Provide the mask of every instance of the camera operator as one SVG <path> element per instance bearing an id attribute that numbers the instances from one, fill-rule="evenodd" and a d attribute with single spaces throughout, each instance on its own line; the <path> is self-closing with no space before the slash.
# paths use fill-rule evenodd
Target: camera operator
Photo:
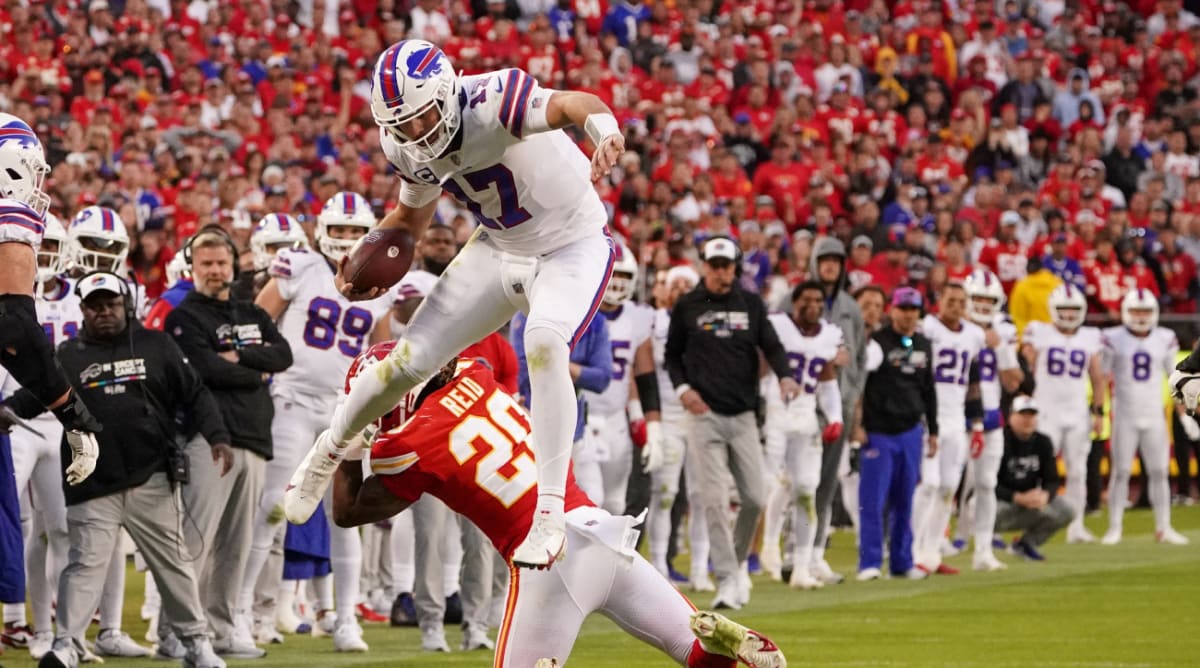
<path id="1" fill-rule="evenodd" d="M 98 603 L 119 530 L 124 526 L 145 559 L 161 593 L 166 620 L 184 644 L 187 665 L 217 667 L 225 664 L 212 652 L 195 573 L 183 554 L 182 519 L 168 476 L 181 456 L 175 450 L 175 416 L 185 411 L 213 446 L 211 457 L 229 467 L 229 437 L 213 397 L 168 335 L 142 328 L 134 318 L 132 293 L 123 279 L 109 272 L 94 272 L 81 279 L 77 288 L 84 323 L 79 338 L 62 343 L 57 356 L 73 387 L 107 428 L 97 434 L 99 453 L 94 474 L 77 485 L 64 485 L 70 548 L 68 565 L 61 576 L 57 602 L 57 635 L 52 651 L 42 659 L 41 666 L 74 666 L 86 652 L 82 640 Z M 6 403 L 17 416 L 32 416 L 44 409 L 32 392 L 22 388 Z M 69 447 L 63 440 L 63 461 L 69 461 Z M 11 428 L 14 421 L 6 418 L 4 427 Z"/>
<path id="2" fill-rule="evenodd" d="M 182 250 L 190 264 L 195 288 L 166 318 L 165 331 L 174 338 L 213 395 L 230 430 L 230 442 L 233 447 L 232 470 L 224 477 L 200 447 L 189 447 L 192 483 L 183 490 L 184 500 L 198 528 L 199 539 L 192 548 L 197 555 L 196 571 L 204 585 L 200 593 L 213 633 L 213 645 L 218 654 L 239 658 L 259 658 L 265 653 L 255 646 L 249 628 L 237 626 L 239 592 L 251 546 L 255 515 L 264 484 L 265 462 L 272 457 L 271 423 L 275 412 L 268 388 L 270 376 L 292 366 L 292 350 L 277 329 L 268 312 L 231 294 L 236 278 L 237 252 L 235 244 L 219 227 L 200 230 Z"/>

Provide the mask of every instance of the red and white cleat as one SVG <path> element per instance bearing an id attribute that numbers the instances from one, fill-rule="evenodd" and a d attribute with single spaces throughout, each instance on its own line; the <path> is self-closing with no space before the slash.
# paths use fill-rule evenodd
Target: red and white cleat
<path id="1" fill-rule="evenodd" d="M 701 611 L 693 614 L 690 619 L 690 626 L 693 633 L 707 652 L 735 659 L 752 668 L 786 668 L 787 664 L 785 656 L 775 643 L 758 632 L 743 626 L 715 612 Z"/>

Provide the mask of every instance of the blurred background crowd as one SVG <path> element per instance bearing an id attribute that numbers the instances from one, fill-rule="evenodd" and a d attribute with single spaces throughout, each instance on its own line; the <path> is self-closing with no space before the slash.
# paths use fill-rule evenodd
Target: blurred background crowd
<path id="1" fill-rule="evenodd" d="M 744 249 L 746 285 L 777 305 L 805 274 L 814 236 L 835 235 L 851 250 L 851 284 L 913 285 L 935 298 L 943 284 L 985 264 L 1011 289 L 1038 261 L 1057 277 L 1087 287 L 1093 318 L 1112 318 L 1124 289 L 1141 285 L 1161 294 L 1165 314 L 1195 313 L 1200 240 L 1200 113 L 1196 85 L 1200 19 L 1179 0 L 1096 1 L 960 0 L 671 1 L 543 0 L 446 1 L 288 0 L 9 0 L 0 11 L 0 108 L 30 120 L 48 149 L 52 211 L 65 220 L 90 203 L 111 206 L 130 227 L 132 265 L 153 299 L 164 288 L 166 263 L 183 240 L 205 223 L 220 223 L 245 246 L 255 221 L 266 213 L 289 213 L 310 225 L 321 202 L 341 189 L 361 192 L 380 216 L 395 203 L 396 188 L 367 109 L 371 68 L 381 48 L 406 36 L 434 41 L 467 73 L 512 66 L 525 68 L 545 86 L 589 90 L 609 102 L 624 125 L 629 149 L 612 178 L 598 185 L 614 220 L 644 261 L 657 269 L 695 259 L 696 244 L 714 233 L 734 236 Z M 475 222 L 448 199 L 439 215 L 465 240 Z"/>

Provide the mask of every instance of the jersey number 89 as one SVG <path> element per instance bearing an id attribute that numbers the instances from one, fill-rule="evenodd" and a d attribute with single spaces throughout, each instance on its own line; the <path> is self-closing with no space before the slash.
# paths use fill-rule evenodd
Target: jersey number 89
<path id="1" fill-rule="evenodd" d="M 512 399 L 498 389 L 487 400 L 488 417 L 477 415 L 467 415 L 449 435 L 450 452 L 461 466 L 482 450 L 487 450 L 475 465 L 475 479 L 478 486 L 498 500 L 505 508 L 509 508 L 536 485 L 536 470 L 534 461 L 526 451 L 514 456 L 515 444 L 526 442 L 530 430 L 513 413 L 518 409 Z"/>
<path id="2" fill-rule="evenodd" d="M 367 310 L 356 307 L 349 307 L 343 312 L 342 307 L 335 301 L 318 297 L 309 302 L 308 318 L 304 331 L 304 341 L 308 346 L 322 350 L 329 350 L 336 342 L 340 352 L 349 357 L 353 358 L 361 352 L 365 337 L 372 331 L 373 315 Z M 347 338 L 338 340 L 339 329 Z"/>

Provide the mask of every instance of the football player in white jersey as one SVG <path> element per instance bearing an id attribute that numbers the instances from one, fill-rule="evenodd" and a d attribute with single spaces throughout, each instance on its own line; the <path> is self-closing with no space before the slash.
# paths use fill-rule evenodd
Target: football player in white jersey
<path id="1" fill-rule="evenodd" d="M 941 562 L 941 545 L 953 511 L 953 497 L 959 486 L 970 449 L 982 442 L 983 412 L 980 401 L 977 368 L 980 351 L 986 347 L 985 334 L 979 326 L 964 318 L 968 294 L 960 283 L 949 283 L 944 289 L 938 304 L 938 313 L 925 315 L 920 331 L 931 340 L 934 358 L 934 374 L 938 413 L 938 445 L 935 456 L 922 459 L 921 478 L 913 500 L 913 554 L 916 565 L 929 573 L 956 574 L 958 570 Z"/>
<path id="2" fill-rule="evenodd" d="M 39 322 L 33 295 L 38 266 L 36 252 L 43 238 L 46 212 L 51 199 L 41 188 L 50 171 L 40 141 L 29 125 L 16 116 L 0 113 L 0 363 L 14 379 L 32 392 L 64 426 L 66 440 L 72 455 L 72 462 L 65 470 L 67 484 L 76 485 L 92 474 L 98 455 L 97 442 L 92 434 L 101 427 L 71 389 L 69 382 L 54 358 L 53 348 Z M 0 544 L 20 552 L 21 538 L 15 491 L 6 481 L 0 484 L 0 532 Z M 0 599 L 14 601 L 23 600 L 23 584 L 0 577 Z"/>
<path id="3" fill-rule="evenodd" d="M 824 290 L 818 282 L 805 282 L 796 287 L 792 295 L 792 313 L 772 313 L 769 318 L 786 352 L 801 393 L 785 405 L 771 398 L 780 393 L 768 391 L 768 411 L 780 427 L 784 442 L 782 450 L 769 453 L 768 470 L 782 472 L 782 483 L 776 487 L 774 496 L 784 498 L 783 502 L 768 500 L 768 508 L 792 510 L 792 566 L 789 584 L 797 589 L 819 588 L 824 583 L 810 573 L 816 518 L 815 494 L 819 482 L 823 445 L 837 440 L 842 430 L 842 405 L 835 367 L 832 362 L 844 347 L 842 332 L 838 326 L 824 319 Z M 782 514 L 779 510 L 768 528 L 764 524 L 764 550 L 778 549 Z M 818 416 L 818 408 L 825 419 L 826 425 L 822 430 Z"/>
<path id="4" fill-rule="evenodd" d="M 308 238 L 299 222 L 293 217 L 287 214 L 271 213 L 259 220 L 251 235 L 250 246 L 253 257 L 253 265 L 256 272 L 267 272 L 277 252 L 289 248 L 309 248 Z"/>
<path id="5" fill-rule="evenodd" d="M 1158 326 L 1159 306 L 1154 294 L 1139 287 L 1129 291 L 1121 301 L 1121 325 L 1103 330 L 1106 366 L 1113 376 L 1111 453 L 1113 464 L 1108 487 L 1109 527 L 1101 542 L 1107 546 L 1121 542 L 1124 507 L 1129 495 L 1129 481 L 1134 455 L 1140 450 L 1146 470 L 1150 500 L 1154 515 L 1156 540 L 1161 543 L 1183 545 L 1190 541 L 1170 526 L 1169 447 L 1162 389 L 1164 379 L 1174 368 L 1179 346 L 1174 331 Z"/>
<path id="6" fill-rule="evenodd" d="M 392 300 L 386 296 L 357 305 L 339 292 L 335 278 L 336 266 L 354 244 L 376 223 L 367 200 L 355 193 L 341 191 L 326 201 L 317 219 L 315 236 L 317 252 L 302 247 L 279 250 L 268 271 L 271 278 L 257 297 L 255 303 L 277 320 L 281 334 L 293 344 L 294 364 L 273 379 L 271 390 L 276 412 L 272 424 L 274 457 L 267 465 L 254 542 L 243 578 L 241 608 L 248 611 L 256 582 L 266 562 L 276 532 L 284 530 L 283 496 L 290 476 L 333 413 L 338 386 L 354 358 L 367 347 L 376 321 L 388 312 Z M 361 561 L 361 544 L 358 532 L 334 527 L 331 522 L 331 561 L 336 597 L 336 615 L 327 577 L 316 582 L 319 609 L 313 633 L 331 633 L 337 651 L 367 651 L 356 617 Z M 270 574 L 274 580 L 281 578 L 282 572 Z"/>
<path id="7" fill-rule="evenodd" d="M 607 458 L 599 465 L 603 488 L 603 499 L 593 499 L 612 514 L 619 515 L 625 511 L 627 489 L 633 462 L 631 425 L 644 425 L 646 441 L 643 445 L 643 462 L 649 472 L 661 462 L 662 435 L 658 406 L 649 409 L 643 406 L 640 392 L 637 399 L 631 399 L 632 380 L 644 373 L 651 383 L 655 383 L 651 337 L 655 312 L 647 306 L 630 301 L 636 288 L 638 273 L 638 264 L 631 251 L 622 244 L 618 244 L 612 274 L 599 311 L 607 319 L 613 359 L 612 381 L 601 394 L 583 391 L 587 398 L 588 427 L 606 446 Z"/>
<path id="8" fill-rule="evenodd" d="M 52 602 L 57 589 L 57 578 L 67 564 L 68 540 L 60 458 L 62 427 L 52 414 L 45 413 L 30 420 L 30 426 L 41 435 L 17 428 L 10 433 L 11 449 L 16 487 L 20 494 L 22 527 L 25 540 L 26 600 L 32 613 L 33 622 L 28 646 L 33 659 L 40 659 L 53 645 Z M 38 251 L 35 296 L 38 319 L 53 347 L 77 334 L 82 315 L 70 281 L 63 276 L 63 249 L 66 239 L 65 229 L 54 215 L 46 212 L 44 236 Z M 24 626 L 25 603 L 5 604 L 6 635 L 13 617 L 19 618 L 18 626 Z M 3 396 L 9 397 L 20 387 L 9 375 L 4 384 Z"/>
<path id="9" fill-rule="evenodd" d="M 1035 321 L 1029 323 L 1022 334 L 1021 352 L 1034 370 L 1035 382 L 1034 400 L 1040 406 L 1055 407 L 1039 415 L 1039 431 L 1049 436 L 1057 454 L 1062 453 L 1067 470 L 1066 501 L 1071 504 L 1076 515 L 1067 532 L 1067 541 L 1071 543 L 1095 542 L 1095 538 L 1083 525 L 1086 497 L 1086 460 L 1091 447 L 1090 431 L 1102 432 L 1104 393 L 1107 385 L 1101 358 L 1103 346 L 1101 334 L 1097 328 L 1083 325 L 1088 309 L 1083 292 L 1070 283 L 1064 283 L 1050 294 L 1048 304 L 1053 324 Z M 1089 379 L 1093 391 L 1089 416 L 1087 389 Z"/>
<path id="10" fill-rule="evenodd" d="M 540 497 L 527 540 L 513 552 L 512 562 L 523 567 L 549 567 L 565 545 L 564 495 L 577 415 L 569 366 L 570 347 L 591 320 L 603 296 L 615 253 L 605 228 L 607 214 L 590 181 L 606 176 L 624 150 L 624 139 L 612 111 L 594 94 L 544 89 L 526 72 L 515 68 L 460 78 L 445 53 L 429 42 L 408 39 L 392 45 L 381 54 L 374 70 L 371 107 L 384 152 L 401 177 L 400 202 L 378 227 L 407 229 L 415 240 L 431 222 L 441 192 L 447 191 L 472 212 L 480 226 L 421 306 L 381 373 L 360 376 L 303 470 L 298 471 L 288 501 L 290 518 L 302 520 L 312 513 L 349 441 L 461 350 L 507 323 L 518 309 L 529 313 L 524 336 L 530 363 L 532 415 L 539 438 L 535 445 Z M 570 124 L 582 128 L 596 149 L 591 164 L 562 129 Z M 359 294 L 348 284 L 342 289 L 354 299 L 378 296 L 378 288 Z"/>
<path id="11" fill-rule="evenodd" d="M 689 266 L 678 266 L 659 273 L 655 280 L 654 295 L 656 306 L 652 331 L 653 359 L 661 406 L 663 441 L 663 464 L 651 472 L 651 492 L 646 525 L 648 548 L 651 564 L 665 576 L 670 577 L 671 569 L 667 559 L 671 530 L 671 512 L 679 487 L 686 449 L 686 413 L 673 389 L 664 362 L 665 345 L 670 323 L 670 309 L 679 297 L 695 288 L 700 281 L 698 273 Z M 707 572 L 708 550 L 707 525 L 694 506 L 689 523 L 692 569 L 689 580 L 694 591 L 716 591 Z"/>
<path id="12" fill-rule="evenodd" d="M 1007 566 L 995 557 L 992 544 L 996 511 L 995 491 L 999 466 L 1003 453 L 1003 425 L 1000 407 L 1003 390 L 1014 391 L 1024 378 L 1017 355 L 1017 334 L 1015 325 L 1005 319 L 1001 310 L 1005 300 L 1005 293 L 999 279 L 987 269 L 980 268 L 972 272 L 963 282 L 967 296 L 966 317 L 984 330 L 986 346 L 979 352 L 978 365 L 979 392 L 983 410 L 982 440 L 973 436 L 969 463 L 971 503 L 964 505 L 959 517 L 961 535 L 965 536 L 972 531 L 974 540 L 973 569 L 983 571 L 1001 570 Z M 964 509 L 973 505 L 973 521 L 966 520 L 972 514 Z"/>

